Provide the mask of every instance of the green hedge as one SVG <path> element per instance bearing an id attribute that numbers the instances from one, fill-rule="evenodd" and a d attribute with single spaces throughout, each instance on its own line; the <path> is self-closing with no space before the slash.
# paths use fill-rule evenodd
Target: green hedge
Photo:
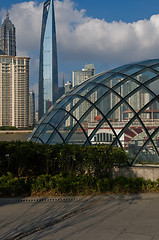
<path id="1" fill-rule="evenodd" d="M 30 176 L 38 176 L 44 174 L 48 174 L 53 176 L 62 173 L 65 177 L 72 174 L 79 175 L 84 175 L 82 174 L 92 175 L 97 178 L 110 177 L 112 168 L 114 164 L 119 166 L 128 163 L 128 157 L 126 153 L 122 149 L 114 147 L 110 149 L 110 146 L 100 145 L 87 146 L 71 145 L 62 145 L 58 144 L 54 145 L 38 144 L 31 142 L 22 142 L 18 141 L 16 142 L 0 142 L 0 176 L 4 175 L 8 172 L 11 172 L 15 177 Z"/>
<path id="2" fill-rule="evenodd" d="M 106 178 L 98 179 L 96 177 L 87 175 L 85 174 L 80 176 L 72 175 L 64 176 L 61 174 L 53 176 L 49 175 L 43 175 L 36 177 L 26 177 L 16 178 L 10 173 L 7 174 L 0 177 L 0 197 L 13 196 L 30 196 L 36 193 L 44 194 L 51 191 L 53 195 L 62 195 L 60 194 L 75 195 L 80 194 L 80 195 L 108 193 L 111 194 L 139 193 L 146 192 L 159 192 L 159 179 L 155 182 L 149 180 L 145 180 L 142 178 L 132 178 L 118 177 L 114 179 L 110 178 Z"/>

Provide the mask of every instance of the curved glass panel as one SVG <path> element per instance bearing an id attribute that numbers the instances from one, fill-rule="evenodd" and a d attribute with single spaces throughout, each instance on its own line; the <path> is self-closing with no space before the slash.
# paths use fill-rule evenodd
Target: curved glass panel
<path id="1" fill-rule="evenodd" d="M 74 88 L 68 93 L 58 100 L 41 120 L 33 131 L 30 137 L 31 141 L 50 144 L 61 143 L 79 144 L 88 145 L 101 143 L 112 146 L 119 146 L 129 153 L 130 160 L 128 161 L 132 164 L 139 163 L 159 163 L 159 88 L 159 60 L 155 59 L 126 65 L 112 70 L 101 73 L 87 80 Z"/>

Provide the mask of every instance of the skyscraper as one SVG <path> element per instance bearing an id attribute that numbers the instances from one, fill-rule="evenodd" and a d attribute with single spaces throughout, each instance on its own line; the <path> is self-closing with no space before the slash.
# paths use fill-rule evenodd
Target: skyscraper
<path id="1" fill-rule="evenodd" d="M 95 75 L 95 69 L 94 64 L 86 64 L 82 70 L 83 71 L 73 71 L 72 74 L 72 86 L 74 87 L 81 84 L 83 82 Z M 86 112 L 89 106 L 89 103 L 85 101 L 83 101 L 83 102 L 75 111 L 75 116 L 78 120 L 81 117 L 84 112 Z M 95 110 L 93 110 L 87 117 L 85 120 L 86 122 L 90 122 L 94 121 L 94 119 L 97 115 L 97 111 Z M 97 92 L 94 92 L 90 97 L 92 102 L 95 102 L 97 99 Z M 73 101 L 73 105 L 75 105 L 78 101 L 79 100 L 75 99 Z M 85 91 L 85 94 L 87 94 L 87 91 Z"/>
<path id="2" fill-rule="evenodd" d="M 58 98 L 59 96 L 59 92 L 61 92 L 58 86 L 58 78 L 57 57 L 56 35 L 55 22 L 54 8 L 54 4 L 53 0 L 46 0 L 44 3 L 43 9 L 42 26 L 41 33 L 40 54 L 39 75 L 39 120 L 43 115 Z"/>
<path id="3" fill-rule="evenodd" d="M 16 57 L 16 41 L 15 28 L 13 24 L 9 18 L 9 14 L 7 10 L 6 17 L 0 29 L 0 126 L 14 126 L 18 128 L 28 128 L 29 124 L 29 57 Z"/>
<path id="4" fill-rule="evenodd" d="M 16 56 L 16 43 L 15 28 L 13 24 L 9 18 L 9 14 L 7 10 L 7 12 L 6 17 L 1 27 L 0 28 L 0 55 Z"/>
<path id="5" fill-rule="evenodd" d="M 80 84 L 88 79 L 94 75 L 95 75 L 95 71 L 94 64 L 89 64 L 85 65 L 83 69 L 81 70 L 83 71 L 73 71 L 72 74 L 72 83 L 73 87 L 74 87 Z"/>
<path id="6" fill-rule="evenodd" d="M 25 57 L 17 57 L 2 55 L 0 55 L 0 126 L 14 126 L 18 128 L 28 128 L 29 118 L 29 58 Z"/>
<path id="7" fill-rule="evenodd" d="M 30 127 L 34 127 L 35 125 L 35 93 L 32 91 L 30 91 L 29 94 L 29 125 Z"/>

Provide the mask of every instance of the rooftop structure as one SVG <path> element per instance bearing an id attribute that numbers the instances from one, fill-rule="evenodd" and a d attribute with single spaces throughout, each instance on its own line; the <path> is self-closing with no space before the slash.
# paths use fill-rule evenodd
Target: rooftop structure
<path id="1" fill-rule="evenodd" d="M 45 115 L 38 124 L 32 133 L 30 140 L 40 143 L 54 144 L 59 143 L 64 143 L 88 145 L 103 143 L 107 145 L 120 147 L 128 152 L 130 157 L 130 164 L 150 162 L 151 163 L 159 163 L 159 76 L 159 59 L 155 59 L 126 65 L 95 75 L 75 87 L 69 92 L 61 97 Z M 85 111 L 78 111 L 84 104 Z"/>

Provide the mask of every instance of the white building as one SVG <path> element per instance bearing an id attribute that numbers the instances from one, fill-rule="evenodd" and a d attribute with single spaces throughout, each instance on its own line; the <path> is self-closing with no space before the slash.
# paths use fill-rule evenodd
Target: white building
<path id="1" fill-rule="evenodd" d="M 29 58 L 27 57 L 17 57 L 4 55 L 0 55 L 0 126 L 14 126 L 18 128 L 28 128 L 29 124 Z"/>
<path id="2" fill-rule="evenodd" d="M 94 75 L 95 75 L 95 71 L 94 64 L 88 64 L 83 67 L 85 68 L 81 70 L 83 71 L 73 71 L 72 74 L 72 83 L 73 87 L 79 85 L 84 82 L 90 78 Z M 75 117 L 79 120 L 82 115 L 87 111 L 90 106 L 89 102 L 85 100 L 84 101 L 84 98 L 79 101 L 83 101 L 82 102 L 78 108 L 77 107 L 74 113 L 73 113 Z M 86 119 L 84 119 L 84 122 L 90 122 L 94 121 L 94 119 L 97 115 L 97 110 L 94 109 L 91 113 L 87 115 Z M 93 92 L 90 96 L 91 102 L 93 102 L 94 103 L 97 99 L 97 92 Z M 73 107 L 79 100 L 78 98 L 73 100 Z M 85 96 L 87 93 L 87 91 L 85 91 L 84 94 Z"/>

